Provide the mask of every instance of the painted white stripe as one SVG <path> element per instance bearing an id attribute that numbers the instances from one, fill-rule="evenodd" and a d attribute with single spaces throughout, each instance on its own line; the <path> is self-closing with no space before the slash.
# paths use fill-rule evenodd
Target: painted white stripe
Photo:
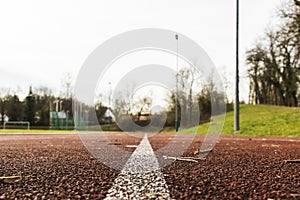
<path id="1" fill-rule="evenodd" d="M 107 200 L 116 199 L 170 199 L 168 187 L 164 178 L 160 170 L 158 161 L 148 140 L 147 136 L 146 134 L 137 149 L 133 153 L 125 165 L 125 166 L 117 178 L 115 179 L 114 184 L 108 193 L 105 199 Z"/>

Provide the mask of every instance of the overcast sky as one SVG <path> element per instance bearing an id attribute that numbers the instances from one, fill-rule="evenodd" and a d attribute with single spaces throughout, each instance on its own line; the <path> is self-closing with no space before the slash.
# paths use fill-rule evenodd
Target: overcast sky
<path id="1" fill-rule="evenodd" d="M 112 37 L 123 32 L 141 28 L 159 28 L 168 29 L 183 34 L 198 43 L 208 54 L 222 74 L 226 74 L 228 80 L 234 80 L 235 56 L 235 0 L 191 0 L 187 1 L 179 0 L 134 0 L 80 1 L 74 0 L 64 1 L 60 0 L 50 1 L 37 1 L 11 0 L 9 1 L 1 1 L 0 6 L 0 87 L 12 87 L 15 91 L 18 86 L 27 94 L 27 88 L 31 85 L 35 88 L 42 86 L 53 88 L 55 92 L 59 92 L 62 78 L 64 73 L 71 73 L 75 81 L 78 72 L 84 61 L 93 50 L 103 42 Z M 276 10 L 284 0 L 240 0 L 240 57 L 241 83 L 240 87 L 242 99 L 247 100 L 248 92 L 248 82 L 246 78 L 246 70 L 244 53 L 274 20 L 278 20 L 275 16 Z"/>

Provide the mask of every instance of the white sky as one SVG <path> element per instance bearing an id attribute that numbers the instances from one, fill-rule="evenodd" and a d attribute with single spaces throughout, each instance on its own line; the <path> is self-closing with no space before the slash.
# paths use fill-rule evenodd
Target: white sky
<path id="1" fill-rule="evenodd" d="M 208 54 L 215 64 L 232 84 L 234 79 L 235 59 L 235 0 L 191 0 L 187 1 L 181 0 L 131 0 L 83 1 L 73 0 L 63 1 L 59 0 L 51 1 L 33 1 L 13 0 L 0 2 L 0 88 L 11 87 L 15 92 L 19 86 L 26 94 L 30 85 L 34 87 L 46 86 L 52 88 L 57 94 L 60 90 L 63 74 L 69 72 L 75 78 L 84 61 L 93 50 L 103 42 L 115 35 L 134 29 L 143 28 L 158 28 L 169 29 L 187 36 L 199 44 Z M 246 76 L 245 58 L 244 53 L 264 31 L 272 21 L 276 20 L 275 15 L 276 10 L 284 0 L 240 0 L 240 51 L 241 99 L 247 100 L 248 94 L 248 86 Z M 234 86 L 228 88 L 234 89 Z"/>

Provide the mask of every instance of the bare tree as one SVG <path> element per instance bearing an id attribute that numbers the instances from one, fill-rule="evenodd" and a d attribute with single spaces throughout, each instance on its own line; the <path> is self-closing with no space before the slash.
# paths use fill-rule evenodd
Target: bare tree
<path id="1" fill-rule="evenodd" d="M 177 105 L 178 109 L 178 121 L 180 122 L 185 121 L 179 126 L 185 126 L 187 127 L 195 125 L 194 120 L 194 114 L 195 106 L 198 106 L 196 100 L 197 100 L 196 96 L 197 94 L 200 90 L 200 85 L 199 78 L 200 80 L 200 75 L 196 67 L 194 66 L 198 63 L 194 62 L 193 66 L 186 67 L 178 71 L 178 94 L 177 98 L 180 105 Z M 174 117 L 175 108 L 176 104 L 175 98 L 176 98 L 175 92 L 172 92 L 172 93 L 169 98 L 169 105 L 170 103 L 168 114 L 168 120 L 167 120 L 169 125 L 173 125 L 172 124 L 171 122 Z"/>
<path id="2" fill-rule="evenodd" d="M 249 66 L 250 90 L 249 100 L 253 103 L 281 105 L 288 106 L 298 106 L 299 97 L 300 67 L 300 21 L 300 12 L 299 1 L 295 0 L 280 10 L 280 16 L 283 22 L 277 30 L 270 31 L 265 34 L 264 43 L 259 43 L 253 48 L 246 52 L 246 61 Z"/>

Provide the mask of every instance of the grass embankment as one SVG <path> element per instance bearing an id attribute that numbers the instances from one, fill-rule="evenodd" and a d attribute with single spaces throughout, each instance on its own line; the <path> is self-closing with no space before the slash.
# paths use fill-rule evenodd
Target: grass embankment
<path id="1" fill-rule="evenodd" d="M 285 136 L 283 137 L 291 136 L 300 137 L 300 108 L 295 108 L 279 106 L 259 105 L 244 105 L 244 104 L 240 106 L 240 131 L 234 133 L 234 111 L 226 113 L 225 121 L 223 129 L 222 134 L 238 135 L 257 136 Z M 206 133 L 209 123 L 203 124 L 198 127 L 198 133 Z"/>

